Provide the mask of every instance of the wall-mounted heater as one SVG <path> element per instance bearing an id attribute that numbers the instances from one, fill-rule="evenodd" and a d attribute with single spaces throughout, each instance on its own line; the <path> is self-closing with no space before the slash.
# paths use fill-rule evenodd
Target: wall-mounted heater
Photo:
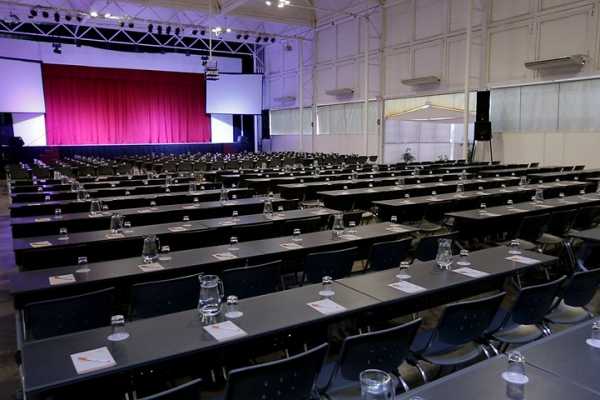
<path id="1" fill-rule="evenodd" d="M 297 97 L 289 95 L 291 96 L 284 96 L 275 98 L 273 99 L 277 102 L 284 103 L 288 103 L 296 101 L 296 98 Z"/>
<path id="2" fill-rule="evenodd" d="M 526 68 L 533 70 L 543 70 L 559 68 L 582 68 L 586 64 L 587 60 L 587 55 L 576 54 L 571 56 L 528 62 L 524 64 Z"/>
<path id="3" fill-rule="evenodd" d="M 343 98 L 352 97 L 354 93 L 354 89 L 350 88 L 337 88 L 339 89 L 327 90 L 326 93 L 327 95 L 332 96 L 339 98 Z"/>
<path id="4" fill-rule="evenodd" d="M 406 79 L 401 81 L 403 85 L 410 86 L 436 85 L 440 84 L 441 80 L 439 77 L 435 76 L 426 76 L 422 77 L 414 78 L 410 79 Z"/>

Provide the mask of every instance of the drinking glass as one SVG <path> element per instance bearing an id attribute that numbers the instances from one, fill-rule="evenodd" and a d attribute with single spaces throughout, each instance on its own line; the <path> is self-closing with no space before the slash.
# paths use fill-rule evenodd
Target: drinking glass
<path id="1" fill-rule="evenodd" d="M 55 218 L 62 218 L 62 212 L 61 208 L 56 208 L 54 211 Z"/>
<path id="2" fill-rule="evenodd" d="M 68 231 L 69 230 L 65 227 L 60 227 L 59 229 L 59 233 L 61 236 L 57 239 L 60 240 L 69 240 Z"/>
<path id="3" fill-rule="evenodd" d="M 480 206 L 479 214 L 485 214 L 486 212 L 487 207 L 486 203 L 481 203 Z"/>
<path id="4" fill-rule="evenodd" d="M 143 261 L 148 264 L 155 262 L 158 258 L 158 250 L 160 247 L 160 242 L 158 238 L 154 235 L 150 235 L 144 239 L 142 255 Z"/>
<path id="5" fill-rule="evenodd" d="M 111 232 L 114 234 L 120 233 L 122 229 L 123 225 L 123 217 L 118 213 L 116 213 L 111 216 L 110 227 Z"/>
<path id="6" fill-rule="evenodd" d="M 191 193 L 193 193 L 197 191 L 197 189 L 196 182 L 192 181 L 189 184 L 188 191 Z"/>
<path id="7" fill-rule="evenodd" d="M 239 214 L 237 210 L 234 210 L 232 213 L 232 219 L 231 217 L 232 222 L 236 223 L 239 222 Z"/>
<path id="8" fill-rule="evenodd" d="M 90 214 L 91 216 L 95 216 L 99 214 L 101 211 L 101 205 L 99 200 L 93 200 L 91 201 L 90 210 Z"/>
<path id="9" fill-rule="evenodd" d="M 398 219 L 396 215 L 392 215 L 390 218 L 390 225 L 394 226 L 397 225 Z"/>
<path id="10" fill-rule="evenodd" d="M 525 357 L 518 351 L 513 351 L 509 353 L 507 358 L 508 362 L 508 366 L 506 371 L 502 375 L 505 380 L 511 383 L 525 385 L 528 381 L 525 369 Z"/>
<path id="11" fill-rule="evenodd" d="M 302 241 L 301 235 L 301 231 L 299 228 L 295 228 L 294 230 L 293 228 L 293 233 L 292 240 L 298 242 L 298 241 Z"/>
<path id="12" fill-rule="evenodd" d="M 464 185 L 462 184 L 458 184 L 457 187 L 457 193 L 464 193 Z"/>
<path id="13" fill-rule="evenodd" d="M 410 262 L 406 261 L 401 261 L 399 268 L 399 272 L 396 276 L 397 279 L 401 280 L 410 279 L 411 277 L 408 273 L 408 271 L 410 267 Z"/>
<path id="14" fill-rule="evenodd" d="M 600 348 L 600 321 L 595 321 L 592 326 L 592 328 L 591 337 L 586 341 L 588 345 L 592 346 L 596 348 Z"/>
<path id="15" fill-rule="evenodd" d="M 394 390 L 391 376 L 387 373 L 379 370 L 371 369 L 360 372 L 359 378 L 361 387 L 361 400 L 391 400 L 394 396 Z"/>
<path id="16" fill-rule="evenodd" d="M 520 244 L 519 240 L 511 240 L 509 243 L 509 249 L 508 253 L 514 255 L 518 255 L 522 254 L 521 250 L 520 249 Z"/>
<path id="17" fill-rule="evenodd" d="M 244 315 L 242 311 L 239 310 L 239 304 L 238 306 L 239 301 L 237 296 L 233 295 L 231 295 L 227 297 L 225 317 L 229 319 L 236 319 L 241 317 Z"/>
<path id="18" fill-rule="evenodd" d="M 457 261 L 457 265 L 463 266 L 467 266 L 471 265 L 470 261 L 468 259 L 469 255 L 469 251 L 465 249 L 462 249 L 460 252 L 460 258 L 458 262 Z"/>
<path id="19" fill-rule="evenodd" d="M 123 228 L 129 232 L 131 232 L 131 228 L 132 226 L 130 221 L 124 221 L 123 224 Z"/>
<path id="20" fill-rule="evenodd" d="M 239 249 L 238 244 L 239 242 L 237 237 L 236 236 L 232 236 L 231 238 L 230 236 L 230 244 L 228 250 L 233 252 L 234 251 L 238 251 Z"/>
<path id="21" fill-rule="evenodd" d="M 122 341 L 128 339 L 130 335 L 125 330 L 125 319 L 123 315 L 115 315 L 111 317 L 111 334 L 107 338 L 107 340 L 115 342 Z"/>
<path id="22" fill-rule="evenodd" d="M 273 205 L 272 201 L 270 197 L 267 197 L 265 200 L 263 208 L 263 212 L 266 218 L 272 218 L 273 214 Z"/>
<path id="23" fill-rule="evenodd" d="M 91 270 L 88 265 L 88 258 L 85 256 L 79 256 L 77 260 L 78 262 L 78 269 L 75 271 L 78 273 L 86 273 L 91 271 Z"/>
<path id="24" fill-rule="evenodd" d="M 543 202 L 544 200 L 544 193 L 542 189 L 536 189 L 535 196 L 535 201 L 538 202 Z"/>
<path id="25" fill-rule="evenodd" d="M 335 295 L 335 291 L 333 289 L 333 279 L 329 276 L 324 276 L 322 279 L 322 287 L 320 291 L 319 290 L 319 295 L 323 297 L 332 297 Z"/>
<path id="26" fill-rule="evenodd" d="M 356 221 L 349 221 L 348 225 L 349 225 L 348 233 L 352 233 L 352 234 L 357 232 L 356 227 Z"/>
<path id="27" fill-rule="evenodd" d="M 345 230 L 343 222 L 343 215 L 340 213 L 334 215 L 334 220 L 332 228 L 333 232 L 333 238 L 336 239 L 340 238 L 344 233 Z"/>
<path id="28" fill-rule="evenodd" d="M 169 255 L 170 251 L 170 246 L 168 245 L 163 245 L 161 248 L 161 253 L 159 257 L 159 260 L 162 261 L 168 261 L 172 259 L 173 258 Z"/>
<path id="29" fill-rule="evenodd" d="M 507 206 L 509 206 L 509 207 L 514 205 L 514 203 L 512 199 L 508 199 L 507 202 Z"/>

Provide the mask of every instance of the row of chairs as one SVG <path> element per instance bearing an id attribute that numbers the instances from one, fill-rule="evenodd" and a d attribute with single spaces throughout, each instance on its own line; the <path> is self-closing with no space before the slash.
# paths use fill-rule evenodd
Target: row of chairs
<path id="1" fill-rule="evenodd" d="M 115 289 L 104 289 L 97 292 L 54 300 L 30 303 L 23 308 L 25 337 L 29 340 L 37 339 L 106 325 L 114 308 Z M 197 275 L 135 284 L 130 289 L 129 314 L 132 319 L 146 318 L 195 308 L 199 289 Z M 221 275 L 227 295 L 235 295 L 241 298 L 257 296 L 285 289 L 283 274 L 286 270 L 281 260 L 275 260 L 258 265 L 240 266 L 223 270 Z M 330 276 L 334 279 L 340 279 L 351 275 L 354 263 L 358 257 L 358 248 L 353 247 L 345 249 L 311 253 L 304 258 L 302 277 L 300 283 L 320 283 L 323 276 Z M 375 243 L 371 247 L 364 271 L 378 271 L 397 267 L 403 261 L 411 258 L 411 239 Z M 441 236 L 424 237 L 417 247 L 415 258 L 426 262 L 434 258 L 438 240 Z M 442 237 L 452 238 L 451 234 Z"/>
<path id="2" fill-rule="evenodd" d="M 577 273 L 569 278 L 565 277 L 540 285 L 519 289 L 513 306 L 504 311 L 501 305 L 507 293 L 502 292 L 473 300 L 463 301 L 446 306 L 435 328 L 427 330 L 419 330 L 422 320 L 418 319 L 383 330 L 346 337 L 337 356 L 327 361 L 328 344 L 322 344 L 296 356 L 255 366 L 230 370 L 222 398 L 229 400 L 245 399 L 249 400 L 269 398 L 304 399 L 323 397 L 341 399 L 357 396 L 348 391 L 348 387 L 357 387 L 360 372 L 366 369 L 378 369 L 391 373 L 396 379 L 398 390 L 409 391 L 410 387 L 399 372 L 399 366 L 405 362 L 417 368 L 424 382 L 430 381 L 421 363 L 454 368 L 498 353 L 497 344 L 505 348 L 533 341 L 551 333 L 548 323 L 567 324 L 578 323 L 592 316 L 584 307 L 592 298 L 600 284 L 600 270 Z M 202 384 L 200 380 L 193 380 L 184 385 L 146 398 L 147 400 L 170 399 L 176 393 L 184 399 L 198 399 Z M 559 307 L 570 307 L 568 315 L 579 314 L 578 318 L 563 319 L 557 318 Z M 567 302 L 574 306 L 564 306 Z"/>

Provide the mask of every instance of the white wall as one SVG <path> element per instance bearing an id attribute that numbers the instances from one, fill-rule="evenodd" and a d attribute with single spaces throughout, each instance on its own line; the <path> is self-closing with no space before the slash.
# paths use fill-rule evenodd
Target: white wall
<path id="1" fill-rule="evenodd" d="M 471 64 L 471 83 L 473 89 L 567 78 L 600 75 L 600 13 L 596 12 L 600 6 L 600 0 L 475 0 L 474 27 Z M 386 2 L 382 11 L 372 16 L 369 37 L 371 67 L 369 96 L 389 98 L 410 97 L 464 91 L 466 0 L 398 0 Z M 319 20 L 314 52 L 306 51 L 310 44 L 305 45 L 304 58 L 304 70 L 305 106 L 312 103 L 312 83 L 311 70 L 314 66 L 317 89 L 315 103 L 320 104 L 336 103 L 336 99 L 326 95 L 325 90 L 338 87 L 351 87 L 355 89 L 354 101 L 362 98 L 364 41 L 362 34 L 365 24 L 357 19 L 352 18 L 332 26 L 329 20 Z M 509 129 L 495 141 L 495 159 L 508 162 L 520 162 L 529 161 L 573 163 L 593 165 L 597 163 L 588 147 L 581 151 L 553 150 L 549 154 L 539 152 L 540 137 L 546 137 L 545 146 L 550 148 L 564 142 L 566 146 L 591 146 L 600 136 L 600 125 L 596 132 L 577 133 L 576 129 L 547 133 L 533 131 L 520 133 L 517 139 Z M 265 106 L 272 109 L 298 106 L 295 102 L 283 104 L 275 99 L 282 96 L 297 96 L 297 46 L 292 42 L 293 51 L 286 51 L 284 42 L 268 46 L 267 55 L 267 78 L 269 93 L 265 94 Z M 581 71 L 562 71 L 546 74 L 530 71 L 524 67 L 524 62 L 583 53 L 590 58 L 587 64 Z M 400 84 L 402 79 L 434 74 L 442 79 L 439 87 L 414 89 Z M 328 146 L 315 140 L 317 151 L 323 151 L 318 145 Z M 362 138 L 357 136 L 356 146 L 361 146 Z M 289 144 L 298 143 L 290 139 Z"/>

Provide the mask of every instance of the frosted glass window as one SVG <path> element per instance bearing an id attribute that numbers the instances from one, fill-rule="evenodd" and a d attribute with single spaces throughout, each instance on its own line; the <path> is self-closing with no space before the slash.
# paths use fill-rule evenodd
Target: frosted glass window
<path id="1" fill-rule="evenodd" d="M 317 112 L 317 120 L 318 126 L 317 135 L 323 135 L 330 134 L 331 130 L 330 129 L 330 118 L 329 107 L 318 107 Z"/>
<path id="2" fill-rule="evenodd" d="M 586 80 L 588 81 L 569 82 L 560 84 L 559 105 L 559 130 L 564 131 L 579 131 L 581 132 L 600 129 L 600 80 Z"/>
<path id="3" fill-rule="evenodd" d="M 558 124 L 558 85 L 537 85 L 535 86 L 526 86 L 521 89 L 521 120 L 520 127 L 521 131 L 536 132 L 549 132 L 556 131 Z"/>
<path id="4" fill-rule="evenodd" d="M 490 100 L 490 117 L 492 124 L 492 130 L 495 132 L 518 132 L 520 128 L 521 97 L 521 92 L 520 88 L 508 88 L 506 89 L 497 89 L 491 91 Z"/>
<path id="5" fill-rule="evenodd" d="M 351 104 L 346 104 L 345 109 L 346 131 L 342 133 L 351 134 L 359 134 L 363 133 L 362 119 L 363 115 L 363 103 L 353 103 Z"/>

